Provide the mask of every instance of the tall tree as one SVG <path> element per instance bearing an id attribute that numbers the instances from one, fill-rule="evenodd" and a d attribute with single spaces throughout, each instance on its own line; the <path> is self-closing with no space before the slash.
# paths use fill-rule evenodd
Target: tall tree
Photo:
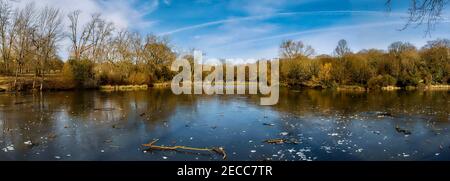
<path id="1" fill-rule="evenodd" d="M 392 55 L 398 56 L 402 53 L 408 51 L 416 51 L 416 47 L 412 44 L 408 42 L 404 42 L 399 41 L 392 43 L 388 48 L 389 53 L 394 54 Z"/>
<path id="2" fill-rule="evenodd" d="M 450 39 L 438 39 L 436 40 L 428 41 L 424 48 L 426 48 L 441 47 L 448 48 L 450 51 Z"/>
<path id="3" fill-rule="evenodd" d="M 297 42 L 290 40 L 286 40 L 285 42 L 284 40 L 280 46 L 280 51 L 281 57 L 291 59 L 301 57 L 309 57 L 315 54 L 315 50 L 310 46 L 309 45 L 305 45 L 302 41 L 297 41 Z"/>
<path id="4" fill-rule="evenodd" d="M 92 17 L 91 22 L 87 25 L 92 28 L 91 31 L 92 31 L 91 36 L 91 59 L 96 63 L 100 62 L 103 57 L 105 49 L 105 45 L 111 36 L 114 29 L 113 23 L 107 21 L 101 18 L 101 14 L 93 14 Z"/>
<path id="5" fill-rule="evenodd" d="M 38 60 L 37 59 L 38 69 L 37 74 L 39 73 L 41 77 L 40 86 L 40 90 L 42 90 L 45 77 L 44 77 L 48 67 L 48 65 L 52 58 L 56 58 L 57 47 L 57 43 L 61 40 L 62 36 L 62 18 L 59 11 L 61 10 L 49 7 L 46 7 L 41 10 L 37 21 L 38 25 L 35 31 L 33 39 L 34 46 L 36 47 Z"/>
<path id="6" fill-rule="evenodd" d="M 138 33 L 133 33 L 131 34 L 130 35 L 131 47 L 134 57 L 134 62 L 136 65 L 142 63 L 143 57 L 143 53 L 142 36 Z"/>
<path id="7" fill-rule="evenodd" d="M 72 46 L 71 44 L 72 57 L 76 60 L 80 60 L 83 54 L 87 49 L 87 42 L 89 38 L 90 34 L 91 31 L 84 29 L 83 30 L 80 36 L 79 33 L 79 16 L 81 12 L 79 9 L 68 14 L 68 17 L 70 22 L 69 29 L 70 29 L 69 38 L 71 40 Z"/>
<path id="8" fill-rule="evenodd" d="M 335 56 L 342 57 L 350 53 L 351 53 L 351 51 L 346 40 L 344 39 L 343 39 L 339 41 L 334 53 L 337 55 Z"/>
<path id="9" fill-rule="evenodd" d="M 88 23 L 84 25 L 80 25 L 79 22 L 81 11 L 77 10 L 69 14 L 68 16 L 70 23 L 69 27 L 70 31 L 69 36 L 72 44 L 71 46 L 72 56 L 75 60 L 79 60 L 83 58 L 88 58 L 94 62 L 99 62 L 103 57 L 106 51 L 105 47 L 107 42 L 109 41 L 113 31 L 115 30 L 113 24 L 101 18 L 101 14 L 95 14 L 91 15 L 91 19 Z M 80 28 L 82 30 L 80 33 Z"/>
<path id="10" fill-rule="evenodd" d="M 10 73 L 9 66 L 11 63 L 11 44 L 13 40 L 9 35 L 13 35 L 11 31 L 10 33 L 11 17 L 11 13 L 12 15 L 11 7 L 8 2 L 9 1 L 0 0 L 0 45 L 1 47 L 0 52 L 2 56 L 2 59 L 4 67 L 3 68 L 3 72 L 8 73 Z"/>
<path id="11" fill-rule="evenodd" d="M 170 79 L 171 72 L 168 67 L 169 67 L 171 63 L 175 60 L 176 54 L 172 50 L 167 39 L 158 37 L 153 35 L 149 35 L 146 37 L 143 54 L 144 60 L 148 68 L 153 75 L 154 78 L 158 80 L 166 80 Z"/>
<path id="12" fill-rule="evenodd" d="M 34 59 L 35 53 L 36 53 L 33 47 L 32 43 L 33 33 L 35 32 L 36 24 L 35 25 L 36 12 L 34 4 L 31 3 L 26 5 L 24 9 L 16 9 L 14 14 L 14 18 L 13 33 L 11 34 L 15 34 L 14 39 L 13 49 L 15 54 L 16 63 L 14 84 L 13 87 L 16 88 L 17 80 L 19 75 L 21 71 L 28 59 Z M 29 60 L 30 63 L 36 63 Z M 36 66 L 36 64 L 33 65 Z"/>

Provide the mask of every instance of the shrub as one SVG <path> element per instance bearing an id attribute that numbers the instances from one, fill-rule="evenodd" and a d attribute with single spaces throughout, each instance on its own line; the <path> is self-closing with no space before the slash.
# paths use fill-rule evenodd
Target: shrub
<path id="1" fill-rule="evenodd" d="M 318 79 L 319 77 L 319 81 L 323 88 L 324 87 L 332 87 L 332 83 L 333 85 L 331 70 L 332 72 L 332 65 L 331 63 L 327 63 L 323 65 L 322 65 L 320 69 Z"/>
<path id="2" fill-rule="evenodd" d="M 94 68 L 94 64 L 92 61 L 85 59 L 81 59 L 83 60 L 69 60 L 69 63 L 72 68 L 72 72 L 74 79 L 74 80 L 78 87 L 91 88 L 95 87 L 97 83 L 97 81 L 95 80 L 93 68 Z"/>
<path id="3" fill-rule="evenodd" d="M 62 77 L 64 81 L 65 82 L 72 83 L 73 85 L 74 81 L 74 77 L 73 68 L 70 63 L 66 62 L 68 63 L 64 63 L 62 70 Z"/>
<path id="4" fill-rule="evenodd" d="M 379 89 L 383 87 L 390 86 L 391 86 L 395 85 L 397 81 L 396 80 L 395 78 L 389 75 L 378 75 L 378 76 L 371 78 L 368 82 L 368 88 L 371 89 Z"/>
<path id="5" fill-rule="evenodd" d="M 149 76 L 143 73 L 137 72 L 133 72 L 133 74 L 132 72 L 128 78 L 127 82 L 130 84 L 135 85 L 139 85 L 148 84 L 149 80 Z"/>

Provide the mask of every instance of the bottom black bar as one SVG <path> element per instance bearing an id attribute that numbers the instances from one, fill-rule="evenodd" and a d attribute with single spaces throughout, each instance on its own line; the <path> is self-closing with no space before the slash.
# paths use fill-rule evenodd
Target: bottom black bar
<path id="1" fill-rule="evenodd" d="M 255 178 L 259 177 L 276 178 L 375 178 L 416 178 L 445 177 L 449 178 L 450 174 L 450 162 L 0 162 L 0 171 L 3 179 L 9 175 L 14 178 L 55 178 L 59 179 L 64 178 L 180 178 L 231 178 Z M 5 174 L 14 172 L 24 174 Z"/>

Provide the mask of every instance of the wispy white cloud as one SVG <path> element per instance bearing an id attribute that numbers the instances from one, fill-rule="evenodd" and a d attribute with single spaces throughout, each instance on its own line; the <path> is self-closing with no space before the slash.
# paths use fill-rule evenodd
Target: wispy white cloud
<path id="1" fill-rule="evenodd" d="M 328 54 L 333 53 L 335 47 L 340 39 L 346 39 L 349 43 L 351 49 L 356 52 L 365 49 L 373 49 L 371 48 L 386 50 L 391 43 L 398 41 L 409 42 L 419 48 L 420 48 L 426 44 L 426 42 L 437 38 L 450 38 L 448 33 L 446 30 L 450 28 L 449 24 L 443 24 L 438 26 L 439 30 L 434 31 L 431 37 L 425 35 L 424 31 L 426 27 L 413 28 L 404 30 L 399 30 L 398 27 L 402 27 L 404 22 L 397 24 L 398 23 L 387 24 L 383 26 L 381 25 L 377 27 L 369 26 L 364 26 L 359 28 L 347 29 L 340 29 L 332 31 L 327 31 L 299 36 L 295 37 L 294 39 L 303 41 L 316 48 L 318 54 Z"/>
<path id="2" fill-rule="evenodd" d="M 222 46 L 232 46 L 241 44 L 252 43 L 269 40 L 278 39 L 289 38 L 302 35 L 309 34 L 318 33 L 329 32 L 345 30 L 357 29 L 370 28 L 374 28 L 378 27 L 396 25 L 400 25 L 406 23 L 403 21 L 390 21 L 392 22 L 387 22 L 371 23 L 352 25 L 338 26 L 326 28 L 314 29 L 295 32 L 286 33 L 270 36 L 253 39 L 249 39 L 228 44 Z"/>
<path id="3" fill-rule="evenodd" d="M 265 17 L 267 16 L 253 16 L 249 17 L 233 18 L 221 20 L 208 22 L 195 25 L 188 26 L 176 29 L 166 32 L 165 32 L 158 34 L 162 36 L 167 35 L 169 35 L 180 32 L 196 29 L 203 28 L 211 26 L 218 25 L 226 23 L 230 23 L 234 22 L 243 21 L 253 20 L 260 19 Z"/>
<path id="4" fill-rule="evenodd" d="M 287 16 L 291 16 L 314 15 L 327 15 L 350 14 L 355 14 L 364 15 L 379 16 L 402 17 L 408 16 L 404 13 L 388 13 L 380 11 L 309 11 L 307 12 L 292 12 L 276 13 L 261 15 L 241 17 L 235 17 L 216 21 L 212 21 L 189 26 L 183 27 L 166 32 L 160 33 L 160 35 L 169 35 L 181 32 L 186 31 L 203 28 L 228 23 L 244 21 L 261 20 L 277 17 Z"/>
<path id="5" fill-rule="evenodd" d="M 166 5 L 170 5 L 171 4 L 171 0 L 163 0 L 163 3 Z"/>
<path id="6" fill-rule="evenodd" d="M 285 6 L 290 6 L 304 4 L 312 1 L 310 0 L 293 1 L 289 0 L 248 0 L 244 1 L 238 0 L 232 0 L 229 4 L 230 8 L 232 9 L 239 10 L 245 13 L 250 15 L 271 14 L 277 13 L 283 10 Z"/>
<path id="7" fill-rule="evenodd" d="M 310 45 L 315 48 L 318 54 L 328 54 L 332 53 L 337 43 L 341 39 L 346 39 L 353 51 L 359 51 L 363 49 L 368 49 L 372 48 L 381 49 L 386 49 L 390 43 L 397 41 L 407 41 L 419 47 L 423 46 L 428 41 L 438 37 L 448 37 L 449 35 L 445 30 L 449 28 L 449 20 L 441 22 L 444 23 L 438 27 L 440 29 L 434 32 L 433 37 L 424 37 L 424 27 L 400 31 L 399 28 L 404 25 L 405 21 L 392 21 L 373 23 L 366 23 L 351 25 L 336 26 L 325 28 L 313 29 L 295 32 L 285 33 L 240 41 L 236 39 L 237 41 L 213 47 L 209 51 L 218 56 L 228 57 L 227 53 L 232 52 L 233 56 L 241 57 L 264 58 L 274 58 L 278 56 L 279 44 L 282 40 L 287 39 L 300 40 Z M 243 49 L 249 50 L 245 52 L 235 51 Z"/>
<path id="8" fill-rule="evenodd" d="M 243 39 L 254 38 L 267 35 L 278 28 L 278 26 L 272 24 L 266 23 L 252 24 L 248 24 L 240 22 L 229 22 L 218 27 L 215 33 L 193 36 L 202 46 L 209 47 L 214 47 L 218 46 L 239 40 Z"/>

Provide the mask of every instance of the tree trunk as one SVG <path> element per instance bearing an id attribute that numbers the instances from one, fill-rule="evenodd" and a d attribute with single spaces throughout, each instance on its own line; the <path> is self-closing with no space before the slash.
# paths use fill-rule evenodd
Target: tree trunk
<path id="1" fill-rule="evenodd" d="M 16 69 L 14 81 L 13 85 L 13 89 L 17 92 L 18 91 L 17 87 L 17 83 L 19 68 L 17 68 L 21 66 L 18 66 Z"/>
<path id="2" fill-rule="evenodd" d="M 35 85 L 36 81 L 37 72 L 35 72 L 33 79 L 32 89 L 34 90 L 35 89 Z"/>
<path id="3" fill-rule="evenodd" d="M 45 72 L 43 70 L 41 73 L 40 89 L 41 92 L 43 89 L 44 76 Z"/>

